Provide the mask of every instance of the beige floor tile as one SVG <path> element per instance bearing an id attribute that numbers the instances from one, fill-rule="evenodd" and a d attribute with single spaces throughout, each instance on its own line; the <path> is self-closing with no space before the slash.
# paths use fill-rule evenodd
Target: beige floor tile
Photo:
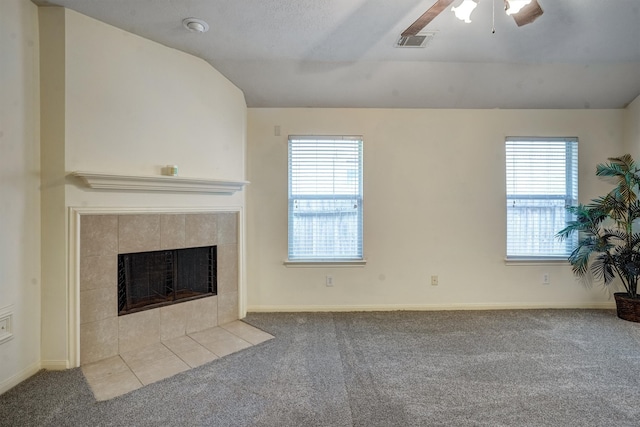
<path id="1" fill-rule="evenodd" d="M 150 384 L 172 376 L 179 373 L 191 369 L 188 365 L 176 355 L 172 353 L 169 357 L 157 360 L 136 369 L 132 369 L 133 372 L 144 385 Z"/>
<path id="2" fill-rule="evenodd" d="M 186 363 L 191 367 L 196 367 L 209 362 L 218 358 L 218 357 L 193 339 L 187 336 L 184 336 L 165 341 L 162 343 L 166 346 Z"/>
<path id="3" fill-rule="evenodd" d="M 230 332 L 248 342 L 254 345 L 261 343 L 274 338 L 273 336 L 244 322 L 238 320 L 220 326 L 224 329 Z"/>
<path id="4" fill-rule="evenodd" d="M 120 356 L 115 356 L 103 360 L 85 365 L 80 368 L 88 381 L 92 381 L 97 380 L 131 370 L 122 359 Z"/>
<path id="5" fill-rule="evenodd" d="M 124 361 L 134 372 L 138 369 L 173 355 L 173 354 L 167 347 L 160 343 L 159 343 L 139 349 L 127 352 L 120 355 Z"/>
<path id="6" fill-rule="evenodd" d="M 219 357 L 223 357 L 241 350 L 251 347 L 252 345 L 238 337 L 233 336 L 232 338 L 213 343 L 206 346 L 207 348 Z"/>
<path id="7" fill-rule="evenodd" d="M 227 355 L 250 347 L 254 344 L 274 338 L 271 335 L 241 321 L 234 321 L 220 327 L 215 327 L 188 335 L 177 337 L 139 349 L 126 352 L 116 356 L 82 366 L 82 370 L 97 400 L 105 400 L 110 399 L 171 376 Z"/>
<path id="8" fill-rule="evenodd" d="M 203 345 L 207 343 L 215 342 L 225 338 L 231 333 L 219 327 L 214 327 L 202 331 L 188 334 L 188 336 Z"/>
<path id="9" fill-rule="evenodd" d="M 126 371 L 120 372 L 103 378 L 92 380 L 87 380 L 95 396 L 96 400 L 107 400 L 127 393 L 142 387 L 143 385 L 134 374 L 134 373 L 127 369 Z"/>
<path id="10" fill-rule="evenodd" d="M 218 356 L 210 351 L 204 347 L 200 346 L 200 348 L 178 354 L 178 358 L 179 357 L 192 368 L 194 368 L 219 358 Z"/>
<path id="11" fill-rule="evenodd" d="M 250 343 L 227 331 L 219 327 L 211 328 L 211 329 L 193 334 L 190 335 L 191 337 L 216 355 L 222 357 L 246 348 L 251 347 Z"/>
<path id="12" fill-rule="evenodd" d="M 188 336 L 184 335 L 183 336 L 163 341 L 162 344 L 166 346 L 170 350 L 176 354 L 178 354 L 182 352 L 186 352 L 194 350 L 202 346 L 197 342 Z"/>

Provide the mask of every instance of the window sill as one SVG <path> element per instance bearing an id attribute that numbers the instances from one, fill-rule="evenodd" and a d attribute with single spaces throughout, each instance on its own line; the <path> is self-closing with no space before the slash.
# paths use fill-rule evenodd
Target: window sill
<path id="1" fill-rule="evenodd" d="M 567 258 L 529 258 L 524 257 L 520 258 L 505 258 L 505 263 L 507 266 L 530 265 L 569 265 Z"/>
<path id="2" fill-rule="evenodd" d="M 294 268 L 333 267 L 364 267 L 366 264 L 366 259 L 360 260 L 285 260 L 283 263 L 284 266 L 290 268 Z"/>

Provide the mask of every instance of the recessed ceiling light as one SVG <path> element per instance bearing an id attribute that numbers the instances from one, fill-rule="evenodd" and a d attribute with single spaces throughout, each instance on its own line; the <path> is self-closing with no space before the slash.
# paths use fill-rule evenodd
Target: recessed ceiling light
<path id="1" fill-rule="evenodd" d="M 199 33 L 201 34 L 207 32 L 209 29 L 209 25 L 204 21 L 200 19 L 194 18 L 185 18 L 182 22 L 184 27 L 189 30 L 193 32 Z"/>

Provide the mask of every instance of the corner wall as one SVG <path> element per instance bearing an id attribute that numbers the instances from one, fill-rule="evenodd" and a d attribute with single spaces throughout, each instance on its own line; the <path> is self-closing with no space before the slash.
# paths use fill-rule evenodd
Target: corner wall
<path id="1" fill-rule="evenodd" d="M 65 9 L 54 7 L 39 8 L 41 58 L 40 59 L 41 117 L 41 204 L 42 208 L 41 225 L 42 230 L 41 239 L 42 249 L 41 258 L 43 275 L 42 286 L 42 316 L 43 320 L 42 333 L 42 355 L 45 369 L 63 369 L 68 367 L 67 360 L 62 354 L 54 358 L 50 356 L 44 344 L 51 339 L 59 345 L 65 344 L 53 330 L 54 325 L 67 325 L 67 319 L 65 315 L 67 289 L 52 284 L 66 280 L 66 257 L 64 247 L 59 245 L 66 237 L 65 218 L 65 192 L 64 188 L 65 176 L 65 62 L 66 58 L 65 39 Z"/>
<path id="2" fill-rule="evenodd" d="M 542 265 L 505 265 L 506 217 L 504 140 L 506 136 L 579 136 L 579 194 L 581 200 L 587 200 L 609 190 L 595 175 L 595 165 L 608 157 L 623 153 L 623 110 L 518 110 L 330 109 L 249 109 L 248 142 L 248 179 L 253 183 L 248 190 L 248 311 L 291 310 L 447 309 L 560 307 L 612 307 L 608 292 L 597 286 L 587 289 L 574 279 L 568 264 Z M 364 135 L 364 253 L 368 263 L 364 268 L 288 268 L 282 265 L 287 255 L 287 139 L 288 135 Z M 550 273 L 551 285 L 542 285 L 542 273 Z M 334 287 L 325 287 L 325 275 L 333 275 Z M 430 285 L 431 275 L 439 275 L 439 286 Z M 274 126 L 280 126 L 281 136 L 274 136 Z"/>
<path id="3" fill-rule="evenodd" d="M 69 331 L 77 320 L 73 318 L 73 270 L 70 266 L 69 207 L 150 208 L 193 207 L 222 208 L 240 212 L 245 206 L 243 191 L 230 196 L 189 193 L 131 192 L 90 190 L 68 175 L 72 171 L 81 171 L 139 176 L 160 174 L 162 166 L 177 164 L 182 177 L 244 181 L 246 106 L 242 92 L 203 60 L 137 36 L 67 9 L 57 8 L 41 8 L 42 38 L 63 39 L 62 52 L 51 56 L 43 55 L 44 66 L 57 67 L 64 77 L 61 90 L 43 105 L 43 116 L 53 117 L 51 126 L 57 126 L 62 138 L 51 143 L 52 155 L 47 185 L 52 198 L 42 211 L 47 224 L 43 232 L 43 257 L 53 255 L 53 260 L 43 266 L 43 311 L 42 366 L 53 368 L 74 365 L 73 346 Z M 60 87 L 46 75 L 42 86 Z"/>
<path id="4" fill-rule="evenodd" d="M 640 96 L 637 96 L 633 102 L 631 102 L 625 110 L 624 125 L 624 140 L 626 148 L 626 152 L 629 152 L 633 157 L 636 162 L 640 162 Z"/>
<path id="5" fill-rule="evenodd" d="M 0 229 L 0 319 L 10 313 L 13 338 L 0 344 L 0 393 L 4 392 L 37 371 L 40 366 L 40 195 L 40 157 L 39 142 L 40 130 L 39 101 L 38 16 L 37 7 L 28 0 L 1 0 L 0 6 L 0 114 Z"/>

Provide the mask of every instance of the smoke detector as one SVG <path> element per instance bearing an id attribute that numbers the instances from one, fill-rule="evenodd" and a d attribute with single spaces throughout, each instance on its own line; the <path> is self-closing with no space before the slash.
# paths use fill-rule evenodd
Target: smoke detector
<path id="1" fill-rule="evenodd" d="M 200 19 L 194 18 L 185 18 L 182 22 L 184 27 L 190 31 L 195 32 L 201 34 L 207 32 L 209 29 L 209 25 L 204 21 Z"/>

